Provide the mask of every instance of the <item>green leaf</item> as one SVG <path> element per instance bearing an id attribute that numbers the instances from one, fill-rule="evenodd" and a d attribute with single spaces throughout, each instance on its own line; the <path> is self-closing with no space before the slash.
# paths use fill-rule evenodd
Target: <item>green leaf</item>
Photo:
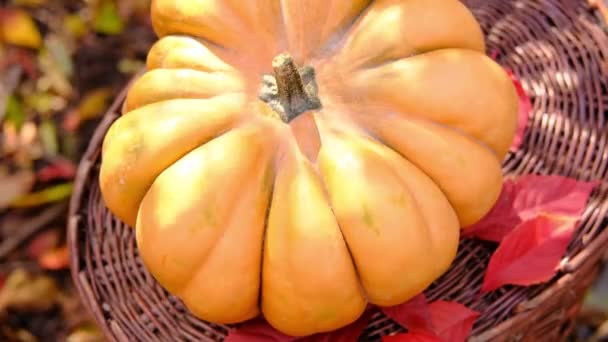
<path id="1" fill-rule="evenodd" d="M 36 192 L 30 193 L 19 198 L 11 203 L 11 207 L 16 208 L 36 207 L 44 204 L 51 203 L 63 200 L 69 197 L 73 190 L 73 184 L 74 183 L 70 182 L 52 186 L 40 191 Z"/>
<path id="2" fill-rule="evenodd" d="M 13 95 L 8 97 L 6 112 L 6 120 L 14 125 L 18 132 L 23 125 L 25 121 L 25 114 L 22 103 Z"/>
<path id="3" fill-rule="evenodd" d="M 102 1 L 98 10 L 97 16 L 95 17 L 94 26 L 95 30 L 99 33 L 107 34 L 112 35 L 121 33 L 124 29 L 124 25 L 123 21 L 118 12 L 118 9 L 114 1 Z"/>
<path id="4" fill-rule="evenodd" d="M 46 153 L 51 156 L 56 156 L 59 151 L 59 145 L 58 141 L 56 128 L 54 123 L 51 119 L 46 119 L 41 122 L 39 129 L 39 133 L 42 144 Z"/>

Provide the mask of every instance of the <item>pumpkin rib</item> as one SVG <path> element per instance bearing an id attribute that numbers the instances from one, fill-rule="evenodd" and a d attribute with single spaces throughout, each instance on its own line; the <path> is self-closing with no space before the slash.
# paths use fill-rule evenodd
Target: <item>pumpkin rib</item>
<path id="1" fill-rule="evenodd" d="M 265 229 L 270 238 L 266 240 L 263 256 L 262 297 L 262 311 L 271 325 L 292 336 L 300 336 L 309 335 L 317 332 L 333 330 L 356 320 L 364 310 L 367 301 L 351 256 L 323 188 L 323 183 L 313 165 L 299 150 L 294 138 L 288 132 L 276 157 L 277 173 L 275 180 L 276 195 L 271 198 L 269 223 Z M 288 201 L 297 197 L 302 201 Z M 302 277 L 306 277 L 309 281 L 301 282 Z M 317 321 L 310 318 L 311 315 L 318 317 Z M 319 262 L 327 265 L 319 268 Z M 287 322 L 297 320 L 297 324 Z M 281 300 L 286 295 L 288 299 Z M 332 316 L 332 311 L 338 311 Z"/>
<path id="2" fill-rule="evenodd" d="M 373 66 L 388 60 L 397 60 L 444 48 L 459 48 L 485 52 L 485 42 L 483 33 L 475 18 L 466 7 L 459 0 L 376 0 L 366 15 L 361 18 L 349 35 L 339 58 L 340 63 L 354 69 Z M 460 29 L 454 30 L 454 23 L 458 23 Z M 395 29 L 386 30 L 387 26 Z"/>
<path id="3" fill-rule="evenodd" d="M 272 181 L 265 182 L 269 174 L 272 179 L 272 160 L 275 153 L 271 147 L 277 144 L 276 136 L 271 132 L 264 134 L 259 130 L 267 130 L 268 126 L 259 120 L 245 122 L 222 136 L 200 146 L 163 171 L 149 190 L 141 204 L 138 219 L 139 243 L 143 258 L 149 268 L 154 271 L 159 279 L 194 310 L 208 319 L 219 320 L 223 323 L 235 323 L 241 320 L 241 314 L 250 315 L 242 311 L 224 313 L 219 308 L 232 301 L 233 293 L 228 293 L 205 282 L 206 274 L 219 268 L 224 270 L 228 277 L 233 277 L 230 287 L 238 286 L 253 296 L 251 285 L 256 287 L 255 304 L 256 315 L 259 310 L 259 299 L 260 273 L 245 275 L 240 274 L 244 266 L 252 266 L 251 252 L 261 257 L 260 246 L 242 245 L 255 235 L 262 242 L 264 231 L 265 212 L 270 199 L 267 186 L 272 186 Z M 178 269 L 164 264 L 161 258 L 163 253 L 177 254 L 180 262 L 188 264 L 187 268 Z M 198 289 L 202 286 L 212 302 L 210 311 L 200 311 Z M 171 234 L 172 244 L 159 246 L 153 241 L 164 242 L 167 234 Z M 248 284 L 235 284 L 242 275 L 248 279 Z M 184 178 L 182 174 L 197 170 L 197 176 Z M 186 246 L 180 240 L 197 242 Z M 235 268 L 224 269 L 226 261 Z M 219 196 L 216 191 L 220 189 L 227 192 Z M 191 201 L 199 204 L 195 207 L 188 206 Z M 213 158 L 215 163 L 208 162 L 208 158 Z M 163 201 L 173 198 L 168 204 Z M 225 152 L 224 148 L 229 148 L 231 152 Z M 180 288 L 175 288 L 176 281 Z M 219 297 L 211 296 L 213 292 Z"/>
<path id="4" fill-rule="evenodd" d="M 158 68 L 169 69 L 192 69 L 200 71 L 220 71 L 237 73 L 237 70 L 228 63 L 218 56 L 225 48 L 203 38 L 198 38 L 187 35 L 182 35 L 176 34 L 163 37 L 153 44 L 148 53 L 146 59 L 147 72 Z"/>
<path id="5" fill-rule="evenodd" d="M 501 162 L 490 147 L 482 141 L 476 139 L 462 130 L 423 118 L 413 118 L 403 114 L 383 114 L 375 111 L 373 120 L 366 114 L 361 114 L 354 111 L 353 115 L 360 124 L 375 140 L 393 150 L 428 176 L 441 190 L 458 214 L 462 226 L 465 227 L 474 223 L 483 217 L 492 207 L 499 195 L 502 182 Z M 466 154 L 460 154 L 458 158 L 445 158 L 446 154 L 450 156 L 462 150 L 467 150 Z M 462 169 L 468 165 L 475 165 L 474 170 L 468 170 Z M 462 199 L 454 198 L 463 195 L 468 198 Z M 409 138 L 403 139 L 403 134 L 407 134 Z"/>
<path id="6" fill-rule="evenodd" d="M 357 277 L 359 286 L 367 301 L 369 302 L 369 299 L 367 293 L 364 288 L 361 278 L 360 270 L 355 261 L 354 255 L 350 246 L 345 236 L 343 228 L 338 219 L 336 211 L 330 199 L 330 193 L 325 180 L 317 167 L 315 171 L 320 180 L 321 187 L 323 191 L 328 206 L 332 214 L 336 219 L 336 224 L 339 229 L 340 236 L 344 242 L 350 258 L 352 260 L 355 273 Z"/>
<path id="7" fill-rule="evenodd" d="M 278 44 L 271 44 L 277 42 L 276 30 L 266 41 L 270 48 L 266 48 L 257 44 L 262 38 L 258 31 L 259 27 L 252 27 L 246 23 L 243 17 L 244 13 L 235 11 L 236 5 L 229 0 L 156 0 L 152 7 L 152 20 L 153 26 L 159 37 L 164 37 L 172 35 L 187 35 L 204 39 L 223 48 L 224 59 L 234 66 L 238 66 L 241 71 L 257 75 L 266 70 L 271 58 L 286 48 Z M 272 11 L 271 6 L 272 1 L 268 2 L 256 1 L 256 9 L 262 5 L 270 6 L 262 10 Z M 274 19 L 272 13 L 266 15 L 267 20 Z M 277 22 L 278 28 L 283 26 Z"/>
<path id="8" fill-rule="evenodd" d="M 221 47 L 230 48 L 226 43 L 233 45 L 240 41 L 243 37 L 236 32 L 247 32 L 240 22 L 231 8 L 220 1 L 208 0 L 195 0 L 185 1 L 163 0 L 156 0 L 152 2 L 151 16 L 154 32 L 160 37 L 178 34 L 193 36 L 207 40 Z M 219 13 L 216 11 L 224 11 L 224 13 Z M 229 35 L 232 42 L 227 38 Z"/>
<path id="9" fill-rule="evenodd" d="M 397 171 L 398 166 L 402 167 L 405 165 L 414 169 L 429 180 L 428 184 L 434 184 L 438 189 L 440 194 L 444 197 L 446 202 L 449 203 L 449 200 L 438 185 L 421 169 L 406 158 L 404 158 L 399 154 L 386 145 L 379 143 L 379 145 L 398 155 L 402 158 L 400 165 L 389 164 L 394 175 L 400 179 L 403 187 L 410 193 L 417 211 L 421 213 L 422 220 L 424 229 L 421 229 L 427 236 L 429 242 L 429 249 L 431 253 L 441 255 L 444 250 L 440 249 L 437 238 L 444 234 L 434 234 L 430 221 L 433 216 L 439 214 L 435 212 L 431 214 L 427 212 L 422 204 L 421 196 L 418 192 L 413 190 L 411 186 L 410 181 Z M 456 256 L 456 248 L 453 248 L 453 256 Z M 450 265 L 443 265 L 444 271 Z M 437 273 L 443 273 L 439 269 Z M 426 288 L 430 283 L 423 287 Z M 420 292 L 424 289 L 420 289 L 421 290 L 415 292 Z M 432 264 L 436 266 L 437 262 Z M 449 256 L 448 259 L 452 259 Z"/>
<path id="10" fill-rule="evenodd" d="M 491 146 L 500 161 L 506 156 L 517 127 L 518 97 L 511 80 L 503 69 L 487 56 L 475 51 L 459 49 L 442 49 L 403 59 L 381 66 L 356 72 L 351 79 L 351 87 L 343 94 L 348 98 L 361 98 L 367 106 L 374 106 L 427 119 L 460 129 Z M 471 120 L 469 116 L 475 116 L 476 120 Z M 490 110 L 495 115 L 487 115 Z"/>
<path id="11" fill-rule="evenodd" d="M 412 272 L 400 273 L 390 272 L 388 268 L 408 268 L 416 258 L 412 256 L 415 251 L 428 245 L 428 235 L 415 233 L 424 223 L 420 212 L 415 210 L 411 200 L 412 195 L 404 185 L 402 178 L 394 176 L 393 163 L 406 161 L 388 148 L 369 139 L 365 139 L 356 132 L 330 130 L 327 126 L 320 124 L 322 145 L 319 155 L 319 168 L 337 219 L 346 242 L 350 246 L 351 254 L 359 272 L 360 280 L 370 302 L 379 305 L 396 305 L 409 298 L 419 286 L 428 285 L 434 273 L 416 274 L 424 271 L 420 268 L 412 268 Z M 408 247 L 391 248 L 402 242 Z M 407 173 L 417 172 L 415 167 Z M 425 177 L 421 172 L 415 177 Z M 408 229 L 399 228 L 409 224 Z M 396 274 L 401 274 L 400 278 L 394 278 Z M 388 153 L 392 156 L 389 162 Z"/>
<path id="12" fill-rule="evenodd" d="M 231 94 L 207 99 L 185 99 L 169 100 L 148 105 L 126 113 L 113 123 L 105 137 L 101 147 L 104 158 L 100 172 L 100 185 L 104 200 L 116 215 L 130 226 L 134 227 L 139 204 L 148 188 L 142 181 L 148 178 L 150 185 L 164 169 L 189 152 L 203 144 L 231 130 L 242 120 L 246 120 L 247 115 L 242 107 Z M 188 109 L 187 103 L 199 104 Z M 150 144 L 157 150 L 150 153 Z M 155 132 L 162 132 L 159 140 Z M 168 158 L 169 154 L 177 155 L 173 158 Z M 177 148 L 182 150 L 178 153 L 175 152 Z M 178 115 L 180 110 L 185 115 Z M 166 139 L 169 135 L 173 139 Z M 166 132 L 171 129 L 175 131 Z M 207 115 L 197 115 L 203 113 Z"/>
<path id="13" fill-rule="evenodd" d="M 428 184 L 433 184 L 437 189 L 439 194 L 445 198 L 446 203 L 450 203 L 450 205 L 445 207 L 452 211 L 452 207 L 448 197 L 438 183 L 420 167 L 382 140 L 363 125 L 363 131 L 356 131 L 360 139 L 365 139 L 373 142 L 377 148 L 385 149 L 391 153 L 398 156 L 403 159 L 400 163 L 402 164 L 407 163 L 409 167 L 414 169 L 429 180 Z M 410 185 L 408 185 L 408 180 L 398 173 L 396 169 L 398 165 L 391 164 L 390 161 L 386 160 L 391 169 L 393 174 L 401 180 L 402 185 L 412 197 L 419 212 L 423 212 L 419 194 L 411 189 Z M 427 215 L 421 215 L 424 223 L 424 230 L 430 241 L 432 241 L 431 245 L 435 247 L 439 244 L 435 238 L 436 234 L 432 234 L 430 220 L 431 214 Z M 354 263 L 354 258 L 349 246 L 349 252 Z M 349 245 L 341 231 L 346 244 Z M 333 208 L 330 201 L 330 207 L 333 213 Z M 322 182 L 325 189 L 327 189 L 324 182 Z M 358 270 L 355 263 L 355 266 L 359 275 Z M 456 252 L 454 247 L 454 249 L 454 256 Z M 357 123 L 357 121 L 352 122 Z"/>
<path id="14" fill-rule="evenodd" d="M 223 94 L 238 93 L 245 90 L 244 84 L 236 75 L 224 72 L 206 72 L 189 69 L 168 69 L 160 68 L 151 70 L 145 73 L 134 82 L 126 99 L 125 110 L 130 111 L 146 105 L 168 100 L 183 99 L 207 99 Z M 165 87 L 166 84 L 179 84 L 179 87 Z"/>

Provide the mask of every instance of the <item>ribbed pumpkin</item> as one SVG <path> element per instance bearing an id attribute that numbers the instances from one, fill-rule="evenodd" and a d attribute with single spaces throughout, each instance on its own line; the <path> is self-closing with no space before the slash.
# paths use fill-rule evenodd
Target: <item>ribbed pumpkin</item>
<path id="1" fill-rule="evenodd" d="M 455 257 L 461 228 L 475 223 L 493 207 L 502 186 L 501 164 L 515 135 L 518 107 L 516 92 L 506 72 L 485 54 L 484 35 L 470 11 L 457 0 L 153 0 L 151 13 L 153 26 L 159 38 L 148 54 L 146 72 L 132 84 L 123 108 L 123 115 L 110 127 L 103 144 L 100 184 L 105 203 L 117 217 L 136 229 L 137 245 L 146 267 L 167 290 L 180 298 L 198 318 L 217 323 L 243 322 L 262 313 L 270 324 L 286 334 L 300 336 L 337 329 L 358 319 L 368 303 L 384 306 L 401 304 L 422 291 L 445 272 Z"/>

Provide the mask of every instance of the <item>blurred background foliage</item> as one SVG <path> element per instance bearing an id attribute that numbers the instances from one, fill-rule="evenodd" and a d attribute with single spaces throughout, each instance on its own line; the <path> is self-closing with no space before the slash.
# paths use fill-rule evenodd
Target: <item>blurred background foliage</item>
<path id="1" fill-rule="evenodd" d="M 149 23 L 149 0 L 0 0 L 0 341 L 102 341 L 101 333 L 88 316 L 73 288 L 68 268 L 69 258 L 65 234 L 67 206 L 78 162 L 99 120 L 115 96 L 136 71 L 144 66 L 146 53 L 155 38 Z"/>

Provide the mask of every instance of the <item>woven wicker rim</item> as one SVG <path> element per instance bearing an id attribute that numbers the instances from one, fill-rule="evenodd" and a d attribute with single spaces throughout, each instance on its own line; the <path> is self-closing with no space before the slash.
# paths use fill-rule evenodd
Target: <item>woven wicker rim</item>
<path id="1" fill-rule="evenodd" d="M 608 118 L 608 80 L 601 75 L 608 75 L 608 38 L 605 27 L 585 1 L 561 0 L 464 0 L 481 23 L 486 34 L 489 53 L 496 53 L 498 62 L 511 70 L 520 80 L 533 102 L 533 110 L 523 144 L 518 151 L 510 154 L 502 165 L 505 174 L 558 174 L 584 180 L 603 180 L 601 186 L 593 193 L 557 276 L 549 283 L 531 287 L 506 287 L 478 298 L 484 270 L 496 245 L 475 240 L 462 240 L 456 260 L 450 270 L 424 292 L 430 300 L 456 300 L 482 313 L 474 327 L 472 340 L 496 340 L 526 338 L 537 340 L 554 340 L 569 331 L 571 319 L 578 311 L 583 294 L 595 277 L 608 241 L 608 201 L 608 130 L 605 122 Z M 99 125 L 79 166 L 75 189 L 70 205 L 68 233 L 73 278 L 80 295 L 108 338 L 121 341 L 144 340 L 148 341 L 163 340 L 221 341 L 230 327 L 202 322 L 190 315 L 179 300 L 166 293 L 145 269 L 137 253 L 133 232 L 109 212 L 101 199 L 97 182 L 101 142 L 107 129 L 117 117 L 125 95 L 126 87 Z M 362 340 L 373 340 L 404 329 L 380 313 L 373 316 Z"/>

